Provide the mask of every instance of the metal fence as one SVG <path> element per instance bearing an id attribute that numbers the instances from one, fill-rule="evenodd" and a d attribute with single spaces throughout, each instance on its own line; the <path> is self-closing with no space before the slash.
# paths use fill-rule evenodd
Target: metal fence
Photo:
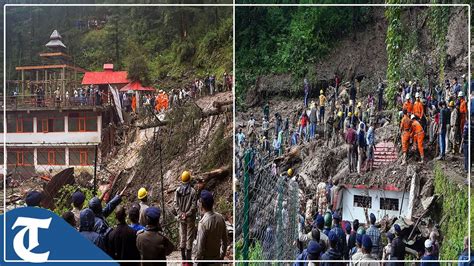
<path id="1" fill-rule="evenodd" d="M 296 181 L 290 179 L 286 176 L 279 176 L 270 157 L 253 149 L 246 149 L 242 156 L 238 157 L 237 167 L 236 210 L 236 241 L 242 240 L 242 248 L 237 259 L 250 260 L 294 260 L 299 252 L 297 244 L 298 230 L 299 189 Z"/>

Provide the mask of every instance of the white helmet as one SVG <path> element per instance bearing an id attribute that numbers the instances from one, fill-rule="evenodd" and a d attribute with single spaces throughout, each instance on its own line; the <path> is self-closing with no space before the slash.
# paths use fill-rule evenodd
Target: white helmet
<path id="1" fill-rule="evenodd" d="M 419 98 L 420 97 L 420 93 L 418 92 L 416 92 L 415 97 L 415 98 Z"/>
<path id="2" fill-rule="evenodd" d="M 409 92 L 408 95 L 407 93 L 405 99 L 408 100 L 412 97 L 411 96 Z"/>
<path id="3" fill-rule="evenodd" d="M 415 119 L 415 115 L 413 113 L 410 118 L 413 119 Z"/>
<path id="4" fill-rule="evenodd" d="M 464 97 L 464 95 L 463 91 L 461 91 L 458 93 L 458 97 Z"/>

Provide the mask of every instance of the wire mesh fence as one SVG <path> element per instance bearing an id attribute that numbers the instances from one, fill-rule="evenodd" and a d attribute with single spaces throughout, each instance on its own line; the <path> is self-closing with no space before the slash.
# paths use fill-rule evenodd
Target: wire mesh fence
<path id="1" fill-rule="evenodd" d="M 242 155 L 237 159 L 236 214 L 236 240 L 241 243 L 237 245 L 237 259 L 250 260 L 288 260 L 295 259 L 299 251 L 297 244 L 298 232 L 298 215 L 299 203 L 298 196 L 299 190 L 297 182 L 284 175 L 278 175 L 271 157 L 267 153 L 250 148 L 242 150 L 238 147 L 238 152 Z"/>

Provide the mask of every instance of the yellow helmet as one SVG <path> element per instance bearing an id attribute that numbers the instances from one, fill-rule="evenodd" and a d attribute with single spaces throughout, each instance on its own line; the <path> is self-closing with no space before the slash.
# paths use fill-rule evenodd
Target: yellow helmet
<path id="1" fill-rule="evenodd" d="M 358 102 L 357 107 L 361 107 L 362 105 L 362 103 L 360 102 Z"/>
<path id="2" fill-rule="evenodd" d="M 455 101 L 450 101 L 449 103 L 449 107 L 453 107 L 455 105 L 454 102 Z"/>
<path id="3" fill-rule="evenodd" d="M 349 112 L 348 115 L 350 118 L 352 116 L 352 112 Z"/>
<path id="4" fill-rule="evenodd" d="M 190 180 L 191 176 L 189 171 L 183 171 L 183 173 L 181 175 L 181 181 L 184 183 L 188 183 Z"/>
<path id="5" fill-rule="evenodd" d="M 322 90 L 320 90 L 320 94 L 323 94 L 325 92 Z"/>
<path id="6" fill-rule="evenodd" d="M 293 169 L 291 168 L 290 167 L 287 171 L 288 176 L 290 176 L 290 178 L 293 174 Z"/>
<path id="7" fill-rule="evenodd" d="M 147 195 L 148 194 L 146 189 L 142 187 L 142 188 L 139 189 L 137 195 L 138 199 L 140 200 L 146 197 Z"/>
<path id="8" fill-rule="evenodd" d="M 337 116 L 342 117 L 343 116 L 343 112 L 341 111 L 340 110 L 337 114 Z"/>

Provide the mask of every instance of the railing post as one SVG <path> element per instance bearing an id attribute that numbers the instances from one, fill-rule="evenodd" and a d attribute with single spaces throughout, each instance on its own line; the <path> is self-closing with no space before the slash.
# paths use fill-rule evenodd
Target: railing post
<path id="1" fill-rule="evenodd" d="M 249 199 L 249 186 L 250 180 L 249 165 L 251 159 L 252 153 L 251 155 L 251 150 L 246 150 L 244 157 L 244 210 L 243 217 L 244 215 L 243 228 L 243 247 L 242 254 L 243 260 L 249 260 L 249 246 L 250 242 L 249 237 L 249 210 L 250 206 Z M 244 262 L 244 266 L 248 265 L 248 262 Z"/>

